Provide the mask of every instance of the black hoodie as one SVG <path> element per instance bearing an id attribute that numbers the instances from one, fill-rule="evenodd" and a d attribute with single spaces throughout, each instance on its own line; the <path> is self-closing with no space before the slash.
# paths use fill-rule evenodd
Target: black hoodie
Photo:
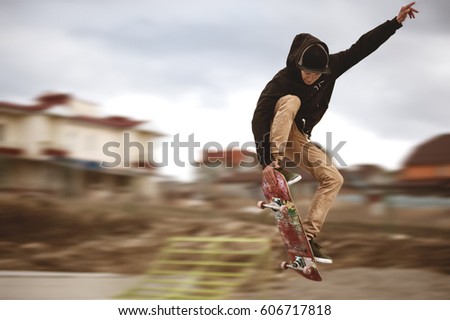
<path id="1" fill-rule="evenodd" d="M 328 50 L 327 45 L 310 34 L 303 33 L 296 36 L 293 41 L 287 58 L 286 67 L 279 71 L 263 90 L 259 98 L 252 122 L 252 128 L 257 149 L 258 156 L 260 163 L 264 167 L 272 162 L 270 151 L 270 129 L 274 114 L 275 105 L 280 98 L 286 95 L 294 95 L 300 98 L 301 106 L 295 118 L 295 123 L 300 130 L 310 137 L 313 128 L 321 119 L 328 108 L 335 82 L 342 74 L 374 51 L 399 29 L 402 25 L 395 18 L 380 25 L 363 35 L 348 49 L 329 56 L 329 67 L 332 71 L 328 74 L 323 74 L 313 85 L 307 85 L 303 82 L 298 64 L 299 59 L 305 48 L 314 43 L 322 44 Z"/>

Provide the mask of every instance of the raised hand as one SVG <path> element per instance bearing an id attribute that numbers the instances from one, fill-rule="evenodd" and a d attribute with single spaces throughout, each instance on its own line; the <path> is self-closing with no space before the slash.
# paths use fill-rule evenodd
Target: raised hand
<path id="1" fill-rule="evenodd" d="M 402 7 L 401 8 L 397 16 L 397 20 L 399 23 L 403 23 L 406 19 L 408 17 L 411 19 L 415 19 L 415 14 L 419 12 L 419 11 L 412 7 L 414 6 L 416 2 L 412 2 L 407 5 Z"/>

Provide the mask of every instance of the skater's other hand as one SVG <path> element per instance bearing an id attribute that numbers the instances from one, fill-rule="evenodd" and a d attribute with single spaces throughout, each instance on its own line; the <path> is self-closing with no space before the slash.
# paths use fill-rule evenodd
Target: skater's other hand
<path id="1" fill-rule="evenodd" d="M 268 181 L 271 186 L 275 186 L 278 184 L 277 181 L 274 171 L 276 168 L 280 168 L 280 167 L 277 161 L 273 161 L 270 165 L 266 166 L 263 170 L 263 178 L 264 178 Z"/>
<path id="2" fill-rule="evenodd" d="M 419 13 L 417 12 L 419 11 L 412 7 L 414 6 L 416 2 L 412 2 L 407 5 L 402 7 L 401 8 L 397 16 L 397 20 L 399 23 L 403 23 L 406 19 L 408 15 L 410 19 L 415 19 L 415 13 Z"/>

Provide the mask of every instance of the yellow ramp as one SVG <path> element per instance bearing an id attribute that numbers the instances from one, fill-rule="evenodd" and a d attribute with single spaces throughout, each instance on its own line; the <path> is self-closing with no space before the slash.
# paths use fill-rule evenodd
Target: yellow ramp
<path id="1" fill-rule="evenodd" d="M 267 259 L 270 247 L 269 239 L 263 238 L 198 237 L 174 237 L 168 239 L 166 244 L 161 250 L 142 281 L 136 286 L 123 293 L 119 298 L 124 299 L 151 299 L 160 300 L 171 299 L 189 300 L 198 299 L 204 300 L 211 299 L 223 299 L 240 286 L 249 281 L 252 275 L 258 275 L 264 268 L 264 263 Z"/>

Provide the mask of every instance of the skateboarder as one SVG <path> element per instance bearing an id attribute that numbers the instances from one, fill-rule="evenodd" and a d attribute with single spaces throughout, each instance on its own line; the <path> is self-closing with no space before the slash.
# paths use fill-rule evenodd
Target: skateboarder
<path id="1" fill-rule="evenodd" d="M 414 18 L 417 11 L 414 7 L 415 1 L 401 8 L 396 17 L 383 23 L 362 36 L 347 50 L 330 55 L 327 45 L 312 35 L 304 33 L 297 35 L 294 39 L 287 58 L 287 66 L 278 72 L 263 90 L 259 98 L 252 122 L 252 128 L 257 148 L 258 157 L 263 169 L 263 174 L 271 184 L 277 184 L 273 170 L 281 168 L 286 158 L 313 175 L 319 184 L 304 222 L 304 227 L 315 257 L 321 262 L 332 263 L 332 258 L 325 254 L 315 240 L 321 229 L 328 212 L 343 183 L 343 179 L 324 151 L 309 141 L 313 127 L 320 121 L 326 111 L 331 97 L 335 82 L 341 75 L 377 49 L 400 28 L 407 17 Z"/>

